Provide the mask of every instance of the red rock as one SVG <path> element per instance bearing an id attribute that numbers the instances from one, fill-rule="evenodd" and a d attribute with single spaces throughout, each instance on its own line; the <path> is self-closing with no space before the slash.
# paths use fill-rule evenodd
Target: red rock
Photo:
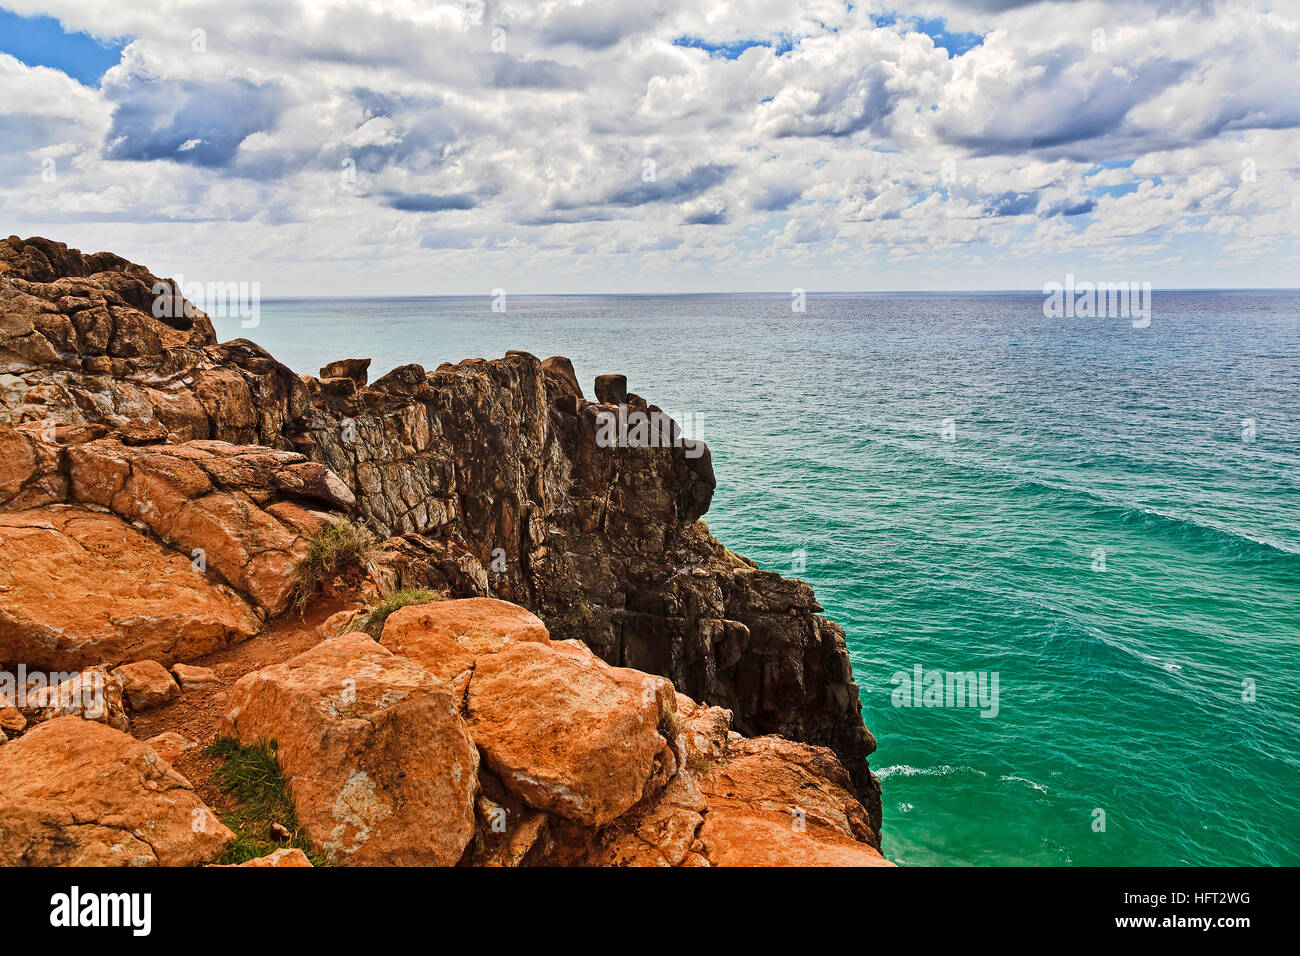
<path id="1" fill-rule="evenodd" d="M 462 858 L 473 836 L 479 757 L 448 686 L 411 661 L 393 654 L 362 633 L 349 633 L 325 641 L 290 660 L 244 676 L 230 689 L 230 710 L 222 722 L 222 731 L 247 744 L 267 737 L 278 741 L 278 760 L 290 790 L 299 821 L 314 844 L 338 863 L 358 865 L 454 865 Z"/>
<path id="2" fill-rule="evenodd" d="M 467 702 L 471 731 L 489 766 L 505 786 L 533 806 L 587 826 L 603 826 L 627 810 L 644 797 L 667 743 L 657 730 L 662 716 L 670 710 L 672 690 L 668 681 L 625 669 L 608 667 L 583 648 L 527 642 L 513 645 L 498 653 L 479 656 L 469 683 Z"/>
<path id="3" fill-rule="evenodd" d="M 20 733 L 27 727 L 27 720 L 17 708 L 12 706 L 0 706 L 0 732 Z"/>
<path id="4" fill-rule="evenodd" d="M 192 786 L 150 747 L 117 730 L 75 717 L 62 717 L 39 725 L 0 749 L 0 866 L 187 866 L 216 858 L 235 837 L 195 795 Z"/>
<path id="5" fill-rule="evenodd" d="M 852 793 L 848 774 L 829 750 L 771 736 L 733 742 L 724 761 L 696 778 L 709 807 L 699 834 L 705 855 L 714 866 L 892 866 L 872 844 L 879 839 L 870 826 L 867 812 Z"/>
<path id="6" fill-rule="evenodd" d="M 154 419 L 144 419 L 136 418 L 130 420 L 116 430 L 116 437 L 126 445 L 135 446 L 140 446 L 165 443 L 168 436 L 167 430 L 161 423 Z"/>
<path id="7" fill-rule="evenodd" d="M 172 764 L 187 751 L 198 745 L 194 742 L 174 731 L 167 731 L 148 739 L 145 743 L 153 749 L 167 763 Z"/>
<path id="8" fill-rule="evenodd" d="M 484 597 L 433 602 L 401 608 L 389 615 L 384 624 L 381 643 L 394 653 L 410 658 L 441 679 L 449 680 L 471 667 L 477 658 L 484 654 L 495 653 L 518 642 L 549 643 L 549 635 L 543 622 L 524 607 Z"/>
<path id="9" fill-rule="evenodd" d="M 331 615 L 319 626 L 318 630 L 322 638 L 331 638 L 342 634 L 361 630 L 360 626 L 367 613 L 361 608 L 348 608 Z"/>
<path id="10" fill-rule="evenodd" d="M 273 867 L 277 868 L 296 867 L 312 867 L 311 862 L 303 851 L 297 848 L 280 848 L 266 856 L 247 861 L 235 866 L 242 867 Z"/>
<path id="11" fill-rule="evenodd" d="M 121 679 L 110 673 L 102 665 L 87 669 L 52 687 L 47 685 L 28 692 L 26 700 L 28 711 L 39 721 L 47 721 L 64 716 L 75 716 L 89 721 L 102 723 L 120 730 L 126 730 L 130 724 L 124 708 L 123 685 Z"/>
<path id="12" fill-rule="evenodd" d="M 183 664 L 175 664 L 171 670 L 182 692 L 188 693 L 208 690 L 220 684 L 220 678 L 214 670 L 205 667 Z"/>
<path id="13" fill-rule="evenodd" d="M 156 708 L 179 696 L 180 688 L 165 667 L 157 661 L 147 660 L 124 665 L 111 672 L 121 680 L 127 702 L 131 709 L 138 712 Z"/>
<path id="14" fill-rule="evenodd" d="M 196 657 L 244 639 L 259 630 L 260 620 L 236 594 L 195 571 L 189 558 L 167 550 L 115 516 L 66 506 L 56 506 L 0 515 L 0 658 L 25 661 L 31 668 L 68 669 L 102 663 L 111 666 L 143 658 L 165 661 Z"/>

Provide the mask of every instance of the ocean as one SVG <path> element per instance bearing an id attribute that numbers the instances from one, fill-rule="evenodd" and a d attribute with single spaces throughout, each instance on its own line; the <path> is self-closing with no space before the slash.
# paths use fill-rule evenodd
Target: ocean
<path id="1" fill-rule="evenodd" d="M 250 337 L 300 373 L 344 357 L 373 357 L 371 380 L 396 365 L 497 357 L 510 349 L 571 357 L 588 398 L 597 373 L 625 372 L 631 389 L 679 417 L 688 435 L 708 441 L 719 483 L 707 522 L 718 539 L 764 566 L 812 583 L 827 614 L 845 628 L 868 724 L 880 746 L 871 763 L 884 788 L 884 854 L 904 865 L 1300 865 L 1300 293 L 1293 291 L 1155 291 L 1149 328 L 1116 318 L 1046 318 L 1037 293 L 808 294 L 804 313 L 793 312 L 790 295 L 510 296 L 505 313 L 491 311 L 492 298 L 299 299 L 263 302 L 258 327 L 216 319 L 220 338 Z M 906 684 L 919 668 L 924 680 L 974 672 L 997 698 L 931 707 Z"/>

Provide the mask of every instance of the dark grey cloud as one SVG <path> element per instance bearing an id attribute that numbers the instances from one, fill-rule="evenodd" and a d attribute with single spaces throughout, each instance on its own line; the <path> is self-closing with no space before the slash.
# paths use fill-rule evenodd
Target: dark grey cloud
<path id="1" fill-rule="evenodd" d="M 490 54 L 491 84 L 498 88 L 559 89 L 580 89 L 586 87 L 586 77 L 582 70 L 550 60 L 538 59 L 521 59 L 502 53 Z"/>
<path id="2" fill-rule="evenodd" d="M 725 224 L 729 221 L 725 210 L 717 211 L 702 211 L 686 217 L 682 220 L 683 224 L 692 225 L 696 224 L 703 225 L 716 225 Z"/>
<path id="3" fill-rule="evenodd" d="M 572 44 L 590 50 L 603 50 L 615 45 L 625 37 L 642 32 L 664 13 L 658 4 L 635 5 L 627 7 L 605 0 L 602 2 L 592 2 L 559 8 L 544 22 L 539 31 L 542 39 L 551 45 Z"/>
<path id="4" fill-rule="evenodd" d="M 276 83 L 255 84 L 242 78 L 229 78 L 209 85 L 184 79 L 162 79 L 132 75 L 126 81 L 105 86 L 105 93 L 114 108 L 104 150 L 106 158 L 118 160 L 167 160 L 204 167 L 229 167 L 234 160 L 240 143 L 253 132 L 273 130 L 286 104 L 286 97 Z"/>
<path id="5" fill-rule="evenodd" d="M 618 188 L 599 202 L 603 204 L 629 207 L 664 201 L 677 201 L 692 198 L 722 184 L 735 169 L 730 165 L 708 164 L 692 168 L 682 177 L 675 179 L 663 179 L 650 182 L 639 181 L 632 185 Z"/>
<path id="6" fill-rule="evenodd" d="M 390 194 L 385 200 L 384 205 L 397 210 L 416 212 L 440 212 L 452 210 L 467 210 L 475 208 L 478 204 L 478 199 L 467 193 L 457 193 L 442 195 L 423 193 L 414 194 Z"/>
<path id="7" fill-rule="evenodd" d="M 802 188 L 793 186 L 769 186 L 758 193 L 751 199 L 751 206 L 754 210 L 772 212 L 786 210 L 792 204 L 800 199 L 802 195 Z"/>

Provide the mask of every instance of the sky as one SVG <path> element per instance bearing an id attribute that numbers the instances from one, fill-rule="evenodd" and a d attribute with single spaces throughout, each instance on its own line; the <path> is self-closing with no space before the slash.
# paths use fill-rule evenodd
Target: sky
<path id="1" fill-rule="evenodd" d="M 0 233 L 45 236 L 87 251 L 109 250 L 184 281 L 258 282 L 262 296 L 632 292 L 1038 289 L 1069 274 L 1095 281 L 1151 282 L 1155 288 L 1300 287 L 1300 0 L 920 0 L 903 5 L 869 0 L 550 0 L 536 3 L 417 0 L 0 0 Z"/>

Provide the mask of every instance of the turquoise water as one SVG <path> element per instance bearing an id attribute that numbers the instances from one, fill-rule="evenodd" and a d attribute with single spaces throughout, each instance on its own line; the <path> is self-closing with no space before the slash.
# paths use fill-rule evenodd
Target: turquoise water
<path id="1" fill-rule="evenodd" d="M 588 393 L 598 372 L 626 372 L 632 389 L 675 414 L 711 447 L 720 484 L 707 520 L 718 538 L 773 570 L 799 572 L 846 631 L 868 723 L 880 743 L 872 764 L 883 782 L 885 855 L 904 864 L 1053 865 L 1300 864 L 1300 293 L 1156 292 L 1151 328 L 1136 331 L 1121 319 L 1044 320 L 1039 294 L 810 295 L 806 314 L 793 314 L 788 296 L 512 297 L 504 315 L 483 299 L 296 300 L 265 303 L 256 330 L 219 320 L 221 338 L 251 337 L 299 372 L 347 356 L 373 356 L 375 373 L 410 361 L 427 366 L 515 349 L 570 356 Z M 986 719 L 976 707 L 893 707 L 894 674 L 917 667 L 998 675 L 998 713 Z"/>

